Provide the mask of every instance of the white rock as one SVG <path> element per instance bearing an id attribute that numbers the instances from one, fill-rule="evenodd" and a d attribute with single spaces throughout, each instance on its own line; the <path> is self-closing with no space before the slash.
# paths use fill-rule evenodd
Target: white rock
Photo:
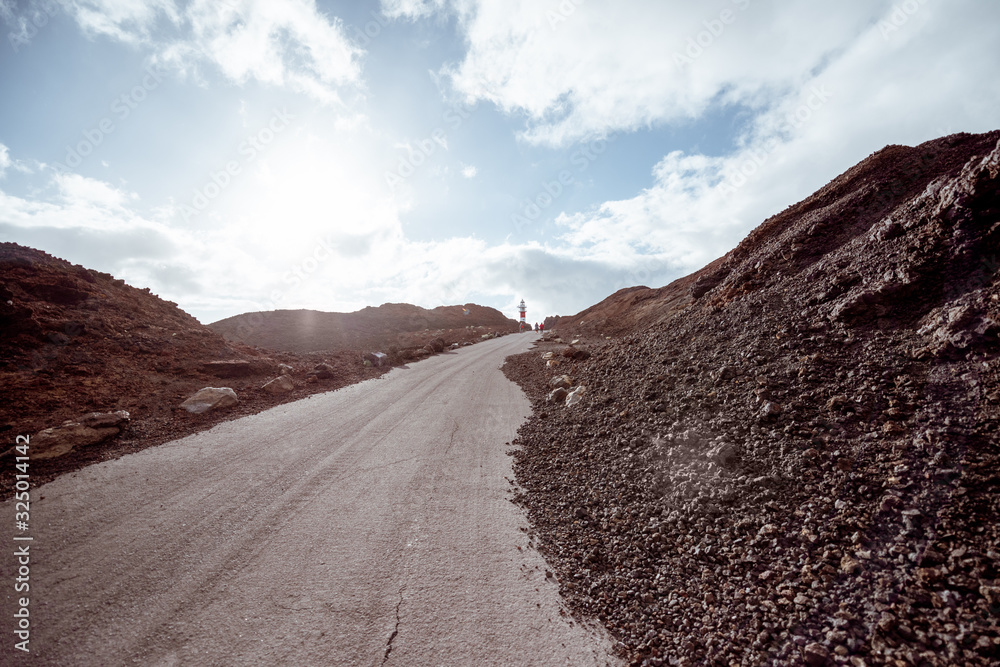
<path id="1" fill-rule="evenodd" d="M 129 413 L 124 410 L 108 413 L 92 412 L 74 420 L 65 421 L 61 426 L 45 429 L 30 439 L 31 456 L 36 459 L 47 459 L 61 456 L 78 447 L 93 445 L 119 434 L 124 426 L 129 420 Z"/>
<path id="2" fill-rule="evenodd" d="M 578 403 L 582 402 L 584 394 L 586 393 L 586 386 L 580 385 L 572 390 L 566 397 L 566 403 L 567 407 L 574 405 Z"/>
<path id="3" fill-rule="evenodd" d="M 210 410 L 226 408 L 235 405 L 239 402 L 236 394 L 233 389 L 226 387 L 221 388 L 205 387 L 191 396 L 182 403 L 181 407 L 191 413 L 200 414 Z"/>
<path id="4" fill-rule="evenodd" d="M 573 378 L 568 375 L 560 375 L 552 378 L 549 383 L 549 387 L 562 387 L 568 390 L 572 388 L 573 384 Z"/>
<path id="5" fill-rule="evenodd" d="M 547 403 L 559 403 L 563 401 L 567 397 L 568 393 L 566 389 L 562 387 L 559 387 L 551 391 L 547 398 Z"/>
<path id="6" fill-rule="evenodd" d="M 261 388 L 271 394 L 281 394 L 290 392 L 295 388 L 292 379 L 287 375 L 283 375 L 264 384 Z"/>

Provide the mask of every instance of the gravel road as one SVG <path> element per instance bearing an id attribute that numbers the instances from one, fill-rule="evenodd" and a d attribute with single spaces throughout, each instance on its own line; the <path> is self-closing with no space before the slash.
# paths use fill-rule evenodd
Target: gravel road
<path id="1" fill-rule="evenodd" d="M 542 558 L 528 546 L 523 515 L 509 501 L 510 460 L 505 451 L 531 409 L 525 395 L 498 370 L 507 355 L 526 351 L 535 334 L 502 337 L 394 370 L 385 376 L 219 425 L 211 430 L 67 475 L 33 491 L 30 593 L 32 663 L 68 665 L 246 665 L 603 664 L 608 661 L 610 641 L 598 630 L 570 620 Z M 13 586 L 4 585 L 4 628 L 10 629 L 14 606 Z M 6 665 L 15 652 L 7 630 L 0 651 Z M 5 582 L 14 581 L 14 558 L 2 558 Z M 14 517 L 9 500 L 3 512 Z"/>

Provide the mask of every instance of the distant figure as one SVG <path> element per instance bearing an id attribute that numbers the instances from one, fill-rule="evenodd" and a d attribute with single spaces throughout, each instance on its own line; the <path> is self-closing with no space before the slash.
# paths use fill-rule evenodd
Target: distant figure
<path id="1" fill-rule="evenodd" d="M 540 332 L 544 332 L 544 322 L 540 324 L 539 329 Z"/>
<path id="2" fill-rule="evenodd" d="M 534 331 L 537 332 L 539 331 L 539 324 L 536 322 L 534 325 Z"/>

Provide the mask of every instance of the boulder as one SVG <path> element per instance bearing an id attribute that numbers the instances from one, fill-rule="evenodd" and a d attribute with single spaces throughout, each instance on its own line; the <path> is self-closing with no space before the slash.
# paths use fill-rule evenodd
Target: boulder
<path id="1" fill-rule="evenodd" d="M 569 393 L 566 389 L 562 387 L 558 387 L 551 392 L 547 397 L 546 402 L 549 403 L 560 403 L 564 401 Z"/>
<path id="2" fill-rule="evenodd" d="M 550 360 L 546 361 L 546 366 L 550 368 L 559 367 L 560 363 L 558 359 L 548 359 Z"/>
<path id="3" fill-rule="evenodd" d="M 103 413 L 101 412 L 92 412 L 85 415 L 76 420 L 77 423 L 93 428 L 103 428 L 114 427 L 123 428 L 130 420 L 130 413 L 124 409 L 119 411 Z"/>
<path id="4" fill-rule="evenodd" d="M 379 352 L 370 352 L 365 354 L 364 360 L 371 362 L 371 366 L 380 367 L 388 362 L 388 357 L 385 353 Z"/>
<path id="5" fill-rule="evenodd" d="M 123 410 L 110 413 L 90 413 L 78 419 L 65 422 L 62 426 L 45 429 L 30 439 L 32 459 L 47 459 L 61 456 L 77 448 L 97 444 L 120 434 L 129 421 L 129 413 Z"/>
<path id="6" fill-rule="evenodd" d="M 327 364 L 323 363 L 320 363 L 315 366 L 313 370 L 307 374 L 318 379 L 330 379 L 334 377 L 333 368 Z"/>
<path id="7" fill-rule="evenodd" d="M 287 393 L 294 389 L 294 385 L 290 376 L 287 375 L 283 375 L 264 384 L 261 388 L 269 393 L 277 395 Z"/>
<path id="8" fill-rule="evenodd" d="M 561 353 L 563 357 L 575 360 L 581 360 L 589 358 L 591 356 L 589 352 L 585 350 L 577 348 L 571 345 L 570 345 L 563 349 Z"/>
<path id="9" fill-rule="evenodd" d="M 581 385 L 575 388 L 567 394 L 565 401 L 567 408 L 581 402 L 586 391 L 585 386 Z"/>
<path id="10" fill-rule="evenodd" d="M 212 410 L 222 409 L 236 405 L 239 401 L 234 390 L 227 387 L 219 388 L 205 387 L 191 396 L 182 403 L 181 407 L 191 413 L 200 414 Z"/>
<path id="11" fill-rule="evenodd" d="M 568 390 L 573 386 L 573 378 L 568 375 L 560 375 L 552 378 L 549 383 L 549 386 L 554 388 L 558 387 L 562 387 Z"/>

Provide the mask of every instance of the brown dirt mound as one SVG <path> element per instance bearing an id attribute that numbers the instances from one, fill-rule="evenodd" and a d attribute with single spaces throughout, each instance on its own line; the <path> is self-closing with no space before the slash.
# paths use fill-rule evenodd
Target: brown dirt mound
<path id="1" fill-rule="evenodd" d="M 870 664 L 984 665 L 1000 663 L 1000 492 L 1000 340 L 1000 133 L 951 136 L 913 148 L 891 147 L 872 156 L 811 197 L 767 221 L 721 261 L 667 288 L 619 293 L 557 331 L 563 338 L 645 294 L 635 328 L 614 341 L 595 342 L 591 359 L 577 362 L 576 381 L 589 387 L 582 404 L 568 408 L 544 403 L 545 383 L 552 374 L 536 353 L 509 360 L 506 371 L 525 385 L 537 411 L 518 434 L 515 471 L 542 550 L 554 565 L 565 593 L 576 609 L 603 619 L 633 664 Z"/>

